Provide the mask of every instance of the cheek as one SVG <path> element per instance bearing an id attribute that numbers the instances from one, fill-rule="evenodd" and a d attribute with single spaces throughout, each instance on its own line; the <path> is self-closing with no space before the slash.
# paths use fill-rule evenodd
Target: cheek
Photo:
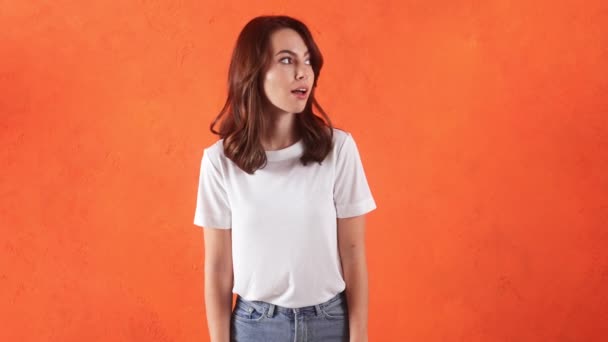
<path id="1" fill-rule="evenodd" d="M 276 77 L 276 73 L 274 71 L 270 70 L 265 75 L 265 82 L 269 82 L 273 81 Z"/>
<path id="2" fill-rule="evenodd" d="M 267 72 L 264 78 L 264 88 L 267 94 L 271 96 L 273 95 L 271 94 L 276 94 L 281 88 L 281 75 L 276 72 L 271 71 Z"/>

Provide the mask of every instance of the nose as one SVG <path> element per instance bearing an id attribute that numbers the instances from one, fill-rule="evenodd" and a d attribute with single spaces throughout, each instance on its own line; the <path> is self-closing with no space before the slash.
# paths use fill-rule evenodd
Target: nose
<path id="1" fill-rule="evenodd" d="M 296 79 L 298 80 L 302 80 L 309 77 L 308 72 L 306 69 L 301 67 L 302 68 L 298 68 L 296 74 Z"/>

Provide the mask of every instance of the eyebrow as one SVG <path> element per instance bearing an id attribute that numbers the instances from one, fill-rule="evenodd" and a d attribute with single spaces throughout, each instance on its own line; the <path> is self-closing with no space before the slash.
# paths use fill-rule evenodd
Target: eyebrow
<path id="1" fill-rule="evenodd" d="M 298 56 L 293 51 L 289 50 L 282 50 L 278 52 L 275 56 L 280 54 L 282 53 L 286 53 L 294 56 Z M 304 54 L 304 56 L 309 55 L 309 51 L 306 51 Z"/>

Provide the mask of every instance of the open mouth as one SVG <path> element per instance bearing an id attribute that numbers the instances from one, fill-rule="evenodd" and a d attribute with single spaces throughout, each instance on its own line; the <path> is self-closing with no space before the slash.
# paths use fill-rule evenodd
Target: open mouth
<path id="1" fill-rule="evenodd" d="M 306 88 L 298 88 L 291 91 L 291 92 L 297 95 L 305 95 L 308 91 L 308 89 Z"/>

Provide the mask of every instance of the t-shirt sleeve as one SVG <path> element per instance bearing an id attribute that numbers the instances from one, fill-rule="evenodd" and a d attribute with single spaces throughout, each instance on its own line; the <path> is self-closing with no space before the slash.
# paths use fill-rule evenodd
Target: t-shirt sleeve
<path id="1" fill-rule="evenodd" d="M 203 154 L 201 163 L 194 220 L 195 225 L 208 228 L 212 228 L 231 229 L 231 211 L 224 184 L 224 180 L 218 166 L 213 163 L 211 155 L 206 148 Z"/>
<path id="2" fill-rule="evenodd" d="M 344 142 L 337 155 L 336 166 L 336 175 L 334 191 L 334 201 L 338 218 L 344 218 L 362 215 L 376 209 L 376 204 L 369 187 L 357 146 L 353 138 L 349 133 Z"/>

